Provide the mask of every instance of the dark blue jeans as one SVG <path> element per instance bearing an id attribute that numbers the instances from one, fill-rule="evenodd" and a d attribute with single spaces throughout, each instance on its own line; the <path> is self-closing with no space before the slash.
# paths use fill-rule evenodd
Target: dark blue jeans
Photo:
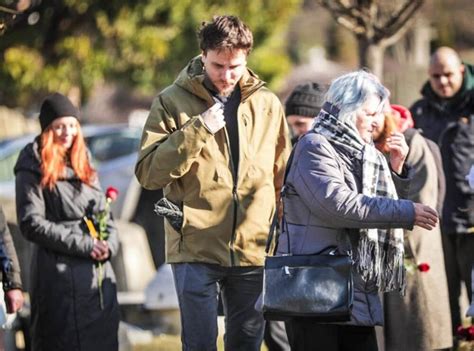
<path id="1" fill-rule="evenodd" d="M 327 324 L 320 324 L 312 322 L 308 319 L 291 319 L 285 323 L 289 341 L 292 351 L 378 351 L 376 335 L 374 327 Z"/>
<path id="2" fill-rule="evenodd" d="M 262 290 L 263 267 L 223 267 L 218 265 L 199 263 L 178 263 L 172 265 L 175 282 L 180 308 L 182 331 L 181 338 L 184 351 L 208 351 L 217 350 L 216 343 L 218 331 L 217 325 L 218 305 L 218 294 L 221 293 L 226 325 L 224 338 L 225 350 L 232 351 L 236 350 L 259 351 L 262 343 L 264 328 L 264 320 L 262 314 L 255 310 L 254 305 Z"/>

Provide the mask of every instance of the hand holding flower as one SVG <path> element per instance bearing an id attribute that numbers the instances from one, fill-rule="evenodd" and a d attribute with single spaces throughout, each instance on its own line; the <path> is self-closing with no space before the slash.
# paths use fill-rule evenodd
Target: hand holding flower
<path id="1" fill-rule="evenodd" d="M 91 252 L 91 256 L 94 260 L 99 261 L 103 261 L 109 258 L 110 254 L 108 242 L 104 240 L 100 240 L 94 239 L 94 244 L 93 248 Z"/>
<path id="2" fill-rule="evenodd" d="M 118 196 L 118 190 L 113 187 L 109 187 L 106 191 L 105 209 L 95 214 L 90 218 L 84 215 L 84 220 L 88 228 L 90 234 L 93 239 L 93 247 L 90 254 L 91 258 L 96 261 L 97 268 L 98 272 L 97 276 L 100 305 L 102 310 L 104 307 L 103 294 L 102 290 L 103 276 L 103 269 L 102 262 L 108 259 L 110 255 L 109 246 L 107 240 L 109 234 L 107 221 L 108 222 L 110 214 L 110 205 Z"/>

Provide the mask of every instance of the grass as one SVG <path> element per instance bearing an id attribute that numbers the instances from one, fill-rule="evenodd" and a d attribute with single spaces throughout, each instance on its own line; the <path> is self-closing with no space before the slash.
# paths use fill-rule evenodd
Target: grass
<path id="1" fill-rule="evenodd" d="M 181 351 L 181 345 L 180 336 L 170 335 L 161 335 L 154 338 L 152 342 L 147 344 L 138 344 L 134 346 L 133 351 Z"/>
<path id="2" fill-rule="evenodd" d="M 138 344 L 134 346 L 133 351 L 181 351 L 181 345 L 180 336 L 174 335 L 161 335 L 154 338 L 152 342 L 147 344 Z M 223 339 L 220 334 L 217 341 L 218 350 L 224 351 L 224 344 Z M 261 351 L 268 351 L 264 344 L 261 348 Z"/>
<path id="3" fill-rule="evenodd" d="M 180 336 L 176 335 L 167 335 L 163 334 L 154 338 L 152 342 L 147 344 L 138 344 L 134 346 L 133 351 L 181 351 L 181 345 Z M 474 342 L 462 341 L 459 345 L 457 351 L 474 351 Z M 219 335 L 217 343 L 218 350 L 224 351 L 224 344 L 221 335 Z M 262 345 L 261 351 L 267 351 L 266 345 Z"/>

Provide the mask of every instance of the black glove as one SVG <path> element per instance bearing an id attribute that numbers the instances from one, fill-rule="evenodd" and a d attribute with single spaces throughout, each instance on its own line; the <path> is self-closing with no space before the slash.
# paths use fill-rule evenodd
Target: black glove
<path id="1" fill-rule="evenodd" d="M 168 200 L 167 198 L 163 197 L 155 203 L 155 212 L 159 215 L 165 217 L 169 222 L 173 229 L 180 233 L 182 228 L 183 220 L 183 213 L 181 209 L 175 204 Z"/>

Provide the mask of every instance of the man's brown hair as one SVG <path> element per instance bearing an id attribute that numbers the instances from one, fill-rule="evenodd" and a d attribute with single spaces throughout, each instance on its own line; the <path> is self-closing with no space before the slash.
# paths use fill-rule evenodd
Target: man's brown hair
<path id="1" fill-rule="evenodd" d="M 247 54 L 251 51 L 253 44 L 253 35 L 249 28 L 236 16 L 231 16 L 225 15 L 223 16 L 214 16 L 212 22 L 203 22 L 198 34 L 200 49 L 205 53 L 209 50 L 228 50 L 232 51 L 238 49 L 243 49 Z"/>

